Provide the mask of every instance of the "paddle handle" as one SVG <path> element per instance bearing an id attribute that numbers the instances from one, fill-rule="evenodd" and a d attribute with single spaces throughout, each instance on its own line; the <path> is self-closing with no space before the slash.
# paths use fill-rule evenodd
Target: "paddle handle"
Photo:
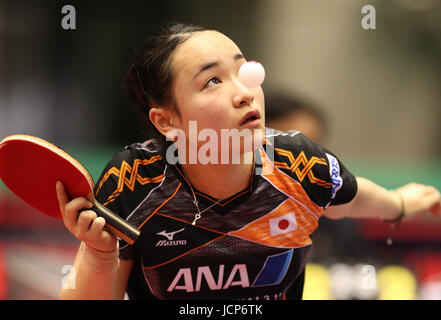
<path id="1" fill-rule="evenodd" d="M 91 209 L 99 216 L 104 218 L 106 222 L 105 229 L 117 237 L 118 237 L 127 242 L 128 244 L 133 245 L 139 236 L 140 235 L 140 231 L 132 226 L 125 220 L 102 205 L 95 200 Z"/>

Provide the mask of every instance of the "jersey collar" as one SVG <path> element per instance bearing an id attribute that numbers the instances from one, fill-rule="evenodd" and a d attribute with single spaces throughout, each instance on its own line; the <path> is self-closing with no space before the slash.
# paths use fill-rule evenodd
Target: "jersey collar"
<path id="1" fill-rule="evenodd" d="M 244 189 L 228 198 L 221 201 L 208 195 L 201 191 L 193 187 L 185 175 L 183 170 L 181 164 L 178 163 L 172 166 L 173 169 L 176 175 L 182 183 L 182 185 L 186 191 L 192 196 L 192 189 L 197 197 L 198 202 L 202 203 L 206 206 L 210 206 L 217 202 L 219 202 L 211 208 L 222 214 L 228 213 L 231 209 L 235 207 L 244 201 L 252 194 L 255 189 L 257 185 L 258 176 L 261 171 L 261 158 L 259 150 L 254 151 L 253 166 L 252 170 L 253 174 L 250 176 L 248 186 Z"/>

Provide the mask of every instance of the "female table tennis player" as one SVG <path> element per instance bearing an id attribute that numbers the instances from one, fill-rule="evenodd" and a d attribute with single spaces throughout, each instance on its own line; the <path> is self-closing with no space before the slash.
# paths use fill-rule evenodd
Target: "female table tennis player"
<path id="1" fill-rule="evenodd" d="M 238 79 L 238 70 L 246 61 L 237 45 L 222 33 L 190 25 L 172 24 L 140 48 L 126 78 L 128 92 L 148 120 L 156 135 L 154 139 L 128 146 L 110 160 L 95 187 L 96 199 L 141 230 L 141 235 L 134 246 L 130 246 L 104 230 L 105 221 L 89 209 L 91 205 L 85 198 L 68 199 L 62 183 L 57 183 L 57 194 L 66 227 L 81 243 L 68 284 L 61 292 L 62 299 L 122 299 L 126 291 L 131 299 L 302 299 L 305 266 L 312 244 L 309 236 L 317 227 L 321 215 L 333 218 L 376 218 L 396 222 L 411 215 L 429 211 L 440 215 L 440 193 L 432 187 L 412 183 L 393 191 L 388 191 L 366 179 L 354 177 L 334 154 L 295 131 L 285 133 L 266 130 L 264 136 L 254 133 L 257 144 L 250 148 L 240 147 L 240 163 L 220 164 L 183 161 L 188 159 L 188 154 L 174 164 L 167 160 L 166 151 L 172 145 L 165 140 L 178 130 L 185 133 L 185 143 L 178 146 L 192 148 L 190 121 L 196 121 L 198 133 L 209 127 L 221 136 L 221 129 L 264 129 L 264 96 L 261 86 L 248 87 Z M 198 141 L 195 148 L 201 148 L 203 142 Z M 285 293 L 290 286 L 290 295 Z"/>

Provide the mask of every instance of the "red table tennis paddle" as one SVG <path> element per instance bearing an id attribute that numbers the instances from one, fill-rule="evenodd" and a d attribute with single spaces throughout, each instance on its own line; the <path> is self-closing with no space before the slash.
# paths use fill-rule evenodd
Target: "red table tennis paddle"
<path id="1" fill-rule="evenodd" d="M 85 197 L 93 203 L 92 210 L 99 216 L 103 217 L 106 221 L 105 229 L 118 237 L 133 245 L 141 232 L 129 224 L 123 219 L 96 201 L 93 192 L 94 182 L 87 170 L 74 158 L 56 146 L 42 139 L 27 135 L 18 134 L 9 136 L 0 141 L 0 177 L 9 189 L 28 204 L 51 217 L 62 218 L 56 193 L 56 182 L 61 181 L 71 199 L 78 197 Z"/>

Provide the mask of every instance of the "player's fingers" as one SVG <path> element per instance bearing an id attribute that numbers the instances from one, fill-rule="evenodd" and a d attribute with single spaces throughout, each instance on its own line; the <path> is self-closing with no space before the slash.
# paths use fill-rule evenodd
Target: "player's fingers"
<path id="1" fill-rule="evenodd" d="M 93 222 L 97 217 L 96 213 L 94 211 L 90 210 L 86 210 L 84 211 L 83 211 L 79 214 L 77 223 L 76 228 L 77 236 L 81 236 L 81 237 L 86 234 L 89 230 Z"/>
<path id="2" fill-rule="evenodd" d="M 91 237 L 98 238 L 103 231 L 104 231 L 104 227 L 106 223 L 105 219 L 102 217 L 97 217 L 92 223 L 88 232 Z"/>
<path id="3" fill-rule="evenodd" d="M 106 220 L 102 217 L 97 217 L 93 222 L 89 230 L 89 234 L 90 238 L 100 243 L 107 243 L 111 241 L 114 236 L 112 235 L 104 229 L 106 224 Z"/>
<path id="4" fill-rule="evenodd" d="M 82 197 L 78 197 L 67 203 L 65 207 L 65 213 L 63 219 L 65 220 L 65 224 L 69 225 L 71 227 L 75 225 L 76 225 L 78 219 L 79 211 L 83 209 L 89 209 L 92 207 L 92 203 L 87 200 L 86 198 Z"/>
<path id="5" fill-rule="evenodd" d="M 440 195 L 438 191 L 433 191 L 427 192 L 426 190 L 425 194 L 423 194 L 415 199 L 414 203 L 409 206 L 409 212 L 412 212 L 417 214 L 422 213 L 426 213 L 430 212 L 436 215 L 438 214 L 438 211 L 437 206 L 439 206 L 441 200 Z"/>
<path id="6" fill-rule="evenodd" d="M 114 250 L 117 245 L 117 240 L 115 236 L 105 230 L 106 220 L 102 217 L 97 217 L 92 223 L 89 230 L 86 234 L 87 244 L 94 248 L 105 251 L 110 251 Z"/>
<path id="7" fill-rule="evenodd" d="M 422 189 L 422 195 L 427 197 L 428 196 L 436 196 L 436 195 L 440 196 L 440 195 L 439 191 L 435 188 L 431 186 L 422 186 L 421 191 Z"/>
<path id="8" fill-rule="evenodd" d="M 59 205 L 62 215 L 64 215 L 65 209 L 66 204 L 69 202 L 69 199 L 64 187 L 64 186 L 61 181 L 57 181 L 56 184 L 56 192 Z"/>
<path id="9" fill-rule="evenodd" d="M 67 211 L 78 211 L 82 209 L 88 209 L 92 207 L 92 203 L 84 197 L 77 197 L 79 198 L 75 198 L 66 204 L 65 209 Z"/>
<path id="10" fill-rule="evenodd" d="M 429 207 L 432 207 L 438 203 L 440 203 L 441 201 L 441 196 L 439 192 L 435 189 L 428 191 L 426 195 L 425 196 L 426 203 L 427 203 Z"/>
<path id="11" fill-rule="evenodd" d="M 441 196 L 440 192 L 436 189 L 432 187 L 431 186 L 430 192 L 427 196 L 430 207 L 429 211 L 434 215 L 437 216 L 441 216 Z"/>

